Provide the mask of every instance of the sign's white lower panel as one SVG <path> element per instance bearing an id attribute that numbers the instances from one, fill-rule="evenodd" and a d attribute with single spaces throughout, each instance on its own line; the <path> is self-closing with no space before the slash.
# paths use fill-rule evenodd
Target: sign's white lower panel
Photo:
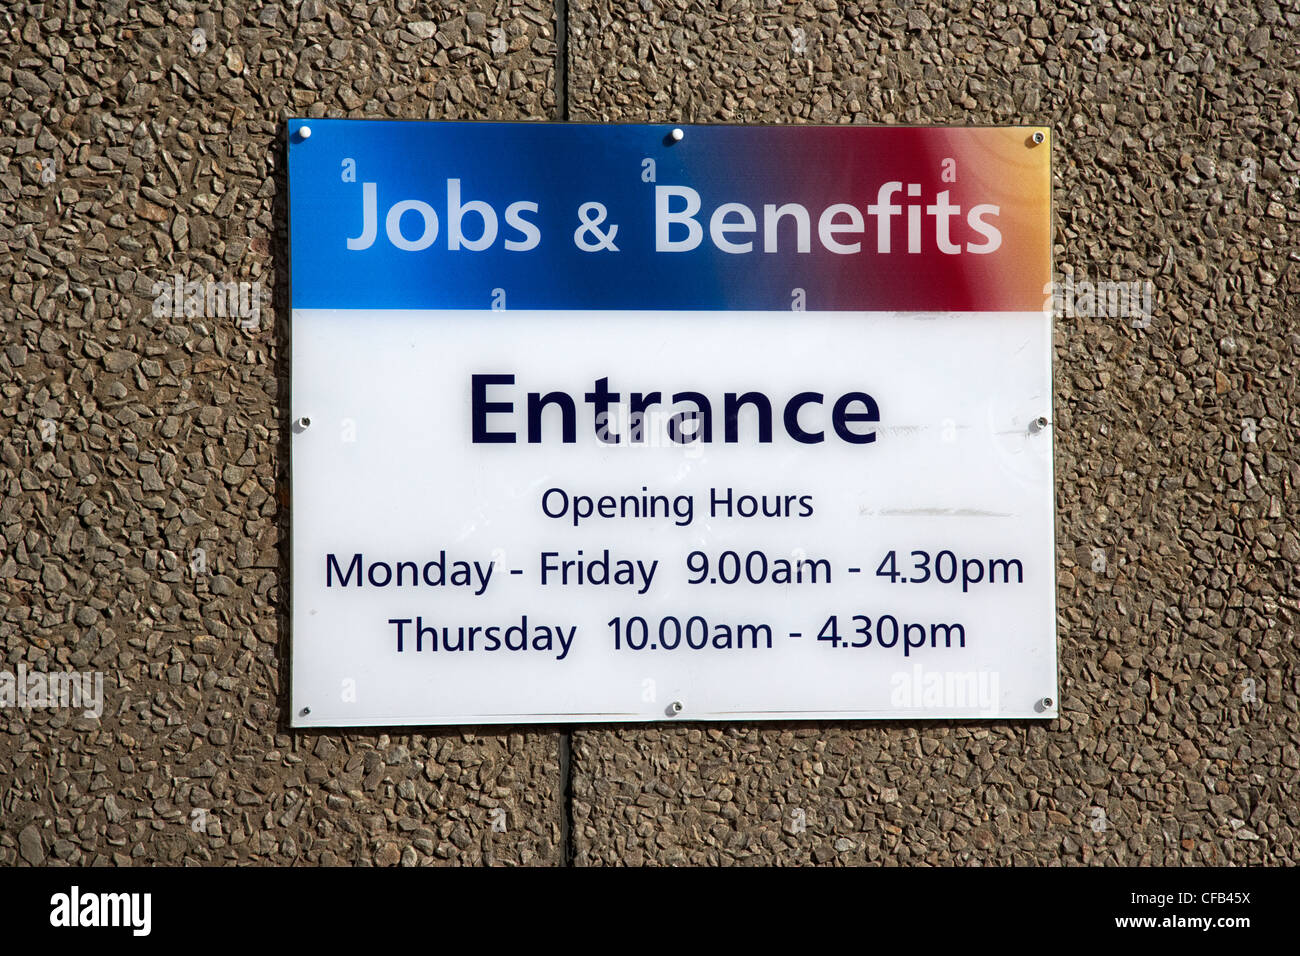
<path id="1" fill-rule="evenodd" d="M 294 310 L 293 416 L 311 421 L 293 434 L 292 703 L 295 726 L 714 719 L 1050 717 L 1056 714 L 1052 442 L 1051 419 L 1050 322 L 1043 314 L 436 312 Z M 747 399 L 730 421 L 727 403 Z"/>

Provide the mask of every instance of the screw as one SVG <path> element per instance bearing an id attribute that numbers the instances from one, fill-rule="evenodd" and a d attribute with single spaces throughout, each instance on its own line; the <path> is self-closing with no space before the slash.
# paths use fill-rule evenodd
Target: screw
<path id="1" fill-rule="evenodd" d="M 1042 144 L 1045 140 L 1045 134 L 1041 131 L 1035 131 L 1032 135 L 1032 140 L 1035 145 Z"/>
<path id="2" fill-rule="evenodd" d="M 680 714 L 684 709 L 684 704 L 680 701 L 675 701 L 670 705 L 669 710 L 670 714 L 675 715 Z"/>
<path id="3" fill-rule="evenodd" d="M 310 715 L 310 707 L 305 707 L 301 709 L 301 710 L 299 715 L 303 717 Z"/>
<path id="4" fill-rule="evenodd" d="M 299 141 L 304 141 L 310 138 L 312 132 L 310 127 L 305 125 L 298 128 L 296 136 Z"/>
<path id="5" fill-rule="evenodd" d="M 669 137 L 672 142 L 680 142 L 684 137 L 684 131 L 680 128 L 674 128 L 670 133 Z"/>
<path id="6" fill-rule="evenodd" d="M 1054 705 L 1054 700 L 1050 697 L 1043 697 L 1039 703 L 1042 710 L 1050 710 Z"/>
<path id="7" fill-rule="evenodd" d="M 294 425 L 295 430 L 300 431 L 304 431 L 310 426 L 311 422 L 310 418 L 307 416 L 302 416 L 295 420 Z"/>
<path id="8" fill-rule="evenodd" d="M 1047 428 L 1050 423 L 1048 418 L 1044 416 L 1040 416 L 1031 422 L 1029 429 L 1030 433 L 1037 433 L 1042 431 Z"/>

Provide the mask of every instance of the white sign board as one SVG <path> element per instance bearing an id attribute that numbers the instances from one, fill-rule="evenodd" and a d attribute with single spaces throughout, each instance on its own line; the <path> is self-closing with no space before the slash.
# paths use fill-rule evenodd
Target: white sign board
<path id="1" fill-rule="evenodd" d="M 784 130 L 686 128 L 678 141 L 664 128 L 293 121 L 290 132 L 293 265 L 292 698 L 295 726 L 844 718 L 1054 717 L 1056 705 L 1050 314 L 1023 290 L 1047 272 L 1046 149 L 1025 130 Z M 770 165 L 730 183 L 720 171 L 738 133 L 772 138 Z M 596 153 L 581 177 L 562 176 L 566 137 Z M 1014 190 L 986 170 L 992 150 L 1019 164 Z M 838 150 L 862 168 L 817 176 Z M 418 150 L 427 160 L 395 170 L 392 156 Z M 798 188 L 780 173 L 808 153 Z M 957 180 L 945 182 L 943 159 L 955 159 Z"/>

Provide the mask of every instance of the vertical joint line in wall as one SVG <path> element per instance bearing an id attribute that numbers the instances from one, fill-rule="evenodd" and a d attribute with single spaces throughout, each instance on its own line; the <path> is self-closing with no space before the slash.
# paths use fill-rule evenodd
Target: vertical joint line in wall
<path id="1" fill-rule="evenodd" d="M 568 72 L 569 68 L 568 57 L 567 0 L 555 0 L 557 59 L 555 74 L 555 86 L 557 118 L 561 122 L 569 122 L 568 98 Z"/>
<path id="2" fill-rule="evenodd" d="M 572 736 L 571 732 L 566 731 L 560 734 L 558 759 L 561 794 L 560 822 L 561 826 L 561 865 L 565 867 L 572 866 L 574 857 L 572 835 L 572 781 L 571 754 Z"/>

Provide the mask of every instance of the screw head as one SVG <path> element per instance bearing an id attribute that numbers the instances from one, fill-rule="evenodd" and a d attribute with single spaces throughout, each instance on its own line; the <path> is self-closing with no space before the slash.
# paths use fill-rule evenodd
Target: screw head
<path id="1" fill-rule="evenodd" d="M 295 430 L 300 431 L 306 430 L 311 425 L 311 419 L 307 416 L 302 416 L 294 421 L 294 426 Z"/>
<path id="2" fill-rule="evenodd" d="M 670 706 L 669 710 L 673 715 L 680 714 L 684 709 L 684 704 L 680 701 L 674 701 Z"/>
<path id="3" fill-rule="evenodd" d="M 310 712 L 310 707 L 305 707 L 300 710 L 299 715 L 304 717 L 309 715 L 311 711 Z"/>
<path id="4" fill-rule="evenodd" d="M 298 128 L 297 133 L 297 137 L 301 142 L 309 139 L 312 134 L 311 128 L 305 125 Z"/>
<path id="5" fill-rule="evenodd" d="M 1045 134 L 1041 131 L 1035 131 L 1031 137 L 1034 144 L 1042 144 L 1045 140 Z"/>
<path id="6" fill-rule="evenodd" d="M 1039 703 L 1042 710 L 1050 710 L 1054 705 L 1054 700 L 1050 697 L 1043 697 Z"/>
<path id="7" fill-rule="evenodd" d="M 674 142 L 680 142 L 684 137 L 684 131 L 680 128 L 674 128 L 670 134 L 670 139 Z"/>

